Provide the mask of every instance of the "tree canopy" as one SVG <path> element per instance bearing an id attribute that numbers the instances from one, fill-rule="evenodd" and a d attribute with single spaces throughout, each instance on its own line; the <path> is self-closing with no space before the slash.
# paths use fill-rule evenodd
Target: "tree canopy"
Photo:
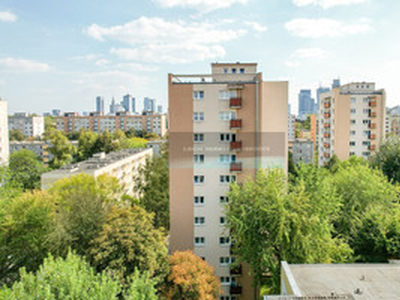
<path id="1" fill-rule="evenodd" d="M 371 160 L 371 165 L 381 170 L 386 175 L 388 179 L 394 183 L 400 183 L 400 137 L 396 136 L 393 136 L 386 139 L 384 143 L 381 144 L 379 149 L 376 153 Z"/>

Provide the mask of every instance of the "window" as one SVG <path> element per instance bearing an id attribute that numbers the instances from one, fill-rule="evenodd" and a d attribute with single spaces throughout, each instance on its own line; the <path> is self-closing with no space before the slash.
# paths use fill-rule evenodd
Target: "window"
<path id="1" fill-rule="evenodd" d="M 227 266 L 235 262 L 235 257 L 220 257 L 220 265 L 223 266 Z"/>
<path id="2" fill-rule="evenodd" d="M 368 157 L 370 156 L 370 152 L 362 152 L 362 155 Z"/>
<path id="3" fill-rule="evenodd" d="M 350 120 L 350 124 L 356 124 L 356 120 Z"/>
<path id="4" fill-rule="evenodd" d="M 370 102 L 369 101 L 369 98 L 363 98 L 363 102 L 366 103 Z"/>
<path id="5" fill-rule="evenodd" d="M 236 141 L 236 134 L 223 133 L 221 134 L 220 135 L 220 141 L 223 142 L 227 142 Z"/>
<path id="6" fill-rule="evenodd" d="M 221 286 L 222 285 L 230 285 L 230 277 L 226 276 L 224 276 L 220 277 Z"/>
<path id="7" fill-rule="evenodd" d="M 350 156 L 354 156 L 355 154 L 355 152 L 350 152 L 349 154 Z"/>
<path id="8" fill-rule="evenodd" d="M 193 96 L 194 99 L 199 100 L 204 99 L 204 91 L 194 91 Z"/>
<path id="9" fill-rule="evenodd" d="M 356 142 L 354 141 L 350 141 L 349 145 L 351 146 L 355 146 L 356 144 Z"/>
<path id="10" fill-rule="evenodd" d="M 195 246 L 204 246 L 205 244 L 205 237 L 196 237 L 194 238 L 195 242 Z"/>
<path id="11" fill-rule="evenodd" d="M 230 121 L 228 120 L 236 119 L 236 113 L 234 112 L 219 112 L 219 120 L 224 121 Z"/>
<path id="12" fill-rule="evenodd" d="M 363 120 L 363 124 L 370 124 L 371 121 L 369 120 Z"/>
<path id="13" fill-rule="evenodd" d="M 194 196 L 194 204 L 197 205 L 203 205 L 205 201 L 205 200 L 204 196 Z"/>
<path id="14" fill-rule="evenodd" d="M 368 130 L 364 130 L 363 133 L 364 136 L 369 136 L 371 133 L 372 132 Z"/>
<path id="15" fill-rule="evenodd" d="M 356 109 L 352 108 L 350 111 L 351 114 L 355 114 L 356 113 Z"/>
<path id="16" fill-rule="evenodd" d="M 204 182 L 204 175 L 195 175 L 194 178 L 194 184 L 196 185 L 205 183 Z"/>
<path id="17" fill-rule="evenodd" d="M 202 133 L 195 133 L 194 136 L 194 142 L 196 143 L 200 143 L 204 141 L 204 134 Z"/>
<path id="18" fill-rule="evenodd" d="M 351 98 L 351 103 L 354 103 L 352 104 L 356 103 L 356 98 Z"/>
<path id="19" fill-rule="evenodd" d="M 223 154 L 219 156 L 219 162 L 223 164 L 228 164 L 232 162 L 236 162 L 236 155 L 232 154 L 234 155 L 227 154 Z"/>
<path id="20" fill-rule="evenodd" d="M 226 183 L 235 182 L 236 180 L 236 176 L 234 175 L 221 175 L 220 178 L 220 183 Z"/>
<path id="21" fill-rule="evenodd" d="M 193 120 L 196 121 L 204 121 L 204 113 L 202 112 L 194 112 L 193 116 Z"/>
<path id="22" fill-rule="evenodd" d="M 226 223 L 226 218 L 224 217 L 220 217 L 220 221 L 219 224 L 221 225 L 225 225 Z"/>
<path id="23" fill-rule="evenodd" d="M 369 109 L 363 109 L 363 113 L 368 114 L 369 114 L 371 110 Z"/>
<path id="24" fill-rule="evenodd" d="M 350 130 L 350 135 L 355 135 L 356 133 L 356 131 L 352 130 L 351 132 Z"/>
<path id="25" fill-rule="evenodd" d="M 237 91 L 235 90 L 220 90 L 219 93 L 219 99 L 222 100 L 229 100 L 231 98 L 236 98 L 237 96 Z"/>
<path id="26" fill-rule="evenodd" d="M 224 68 L 224 73 L 227 74 L 228 72 L 228 68 Z"/>
<path id="27" fill-rule="evenodd" d="M 220 196 L 220 203 L 228 203 L 229 201 L 228 197 L 226 196 Z"/>
<path id="28" fill-rule="evenodd" d="M 232 73 L 235 74 L 237 73 L 237 69 L 236 68 L 232 68 Z"/>
<path id="29" fill-rule="evenodd" d="M 370 142 L 368 141 L 363 141 L 362 144 L 364 146 L 370 146 Z"/>
<path id="30" fill-rule="evenodd" d="M 245 69 L 244 68 L 240 68 L 240 73 L 243 74 L 245 73 Z"/>
<path id="31" fill-rule="evenodd" d="M 222 246 L 226 246 L 230 244 L 230 237 L 220 237 L 219 240 L 219 244 Z"/>
<path id="32" fill-rule="evenodd" d="M 205 159 L 205 155 L 203 154 L 195 154 L 194 157 L 194 162 L 195 164 L 199 164 L 204 163 Z"/>
<path id="33" fill-rule="evenodd" d="M 194 224 L 198 226 L 199 225 L 204 225 L 205 223 L 205 217 L 195 217 L 194 220 Z"/>

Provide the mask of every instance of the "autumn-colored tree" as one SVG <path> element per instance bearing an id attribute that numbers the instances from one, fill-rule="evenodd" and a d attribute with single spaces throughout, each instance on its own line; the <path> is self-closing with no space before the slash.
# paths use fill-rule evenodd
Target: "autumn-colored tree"
<path id="1" fill-rule="evenodd" d="M 185 299 L 186 300 L 216 300 L 221 291 L 220 283 L 217 277 L 215 277 L 213 268 L 206 262 L 189 251 L 183 252 L 176 252 L 171 256 L 169 258 L 170 272 L 163 290 L 163 293 L 166 299 L 171 300 Z"/>

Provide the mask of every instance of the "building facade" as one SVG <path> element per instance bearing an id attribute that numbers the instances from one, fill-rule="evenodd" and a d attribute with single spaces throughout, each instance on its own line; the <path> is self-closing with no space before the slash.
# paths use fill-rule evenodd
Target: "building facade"
<path id="1" fill-rule="evenodd" d="M 143 112 L 155 112 L 156 100 L 154 99 L 150 99 L 152 98 L 145 97 L 144 100 L 144 107 Z"/>
<path id="2" fill-rule="evenodd" d="M 374 153 L 378 149 L 380 142 L 384 137 L 385 131 L 385 90 L 375 90 L 375 83 L 360 82 L 347 84 L 336 88 L 329 92 L 321 95 L 319 122 L 319 141 L 318 145 L 319 149 L 319 163 L 321 166 L 327 163 L 334 153 L 339 159 L 344 160 L 354 155 L 367 158 Z"/>
<path id="3" fill-rule="evenodd" d="M 96 112 L 105 114 L 105 106 L 104 97 L 98 96 L 96 98 Z"/>
<path id="4" fill-rule="evenodd" d="M 292 143 L 293 162 L 297 164 L 301 162 L 308 164 L 313 163 L 314 159 L 314 142 L 310 139 L 294 139 Z"/>
<path id="5" fill-rule="evenodd" d="M 9 155 L 9 139 L 8 132 L 9 134 L 8 123 L 8 109 L 7 102 L 3 100 L 0 97 L 0 167 L 1 165 L 5 165 L 8 163 Z"/>
<path id="6" fill-rule="evenodd" d="M 299 94 L 298 95 L 298 118 L 301 120 L 305 120 L 309 114 L 313 114 L 315 109 L 315 102 L 313 98 L 311 96 L 311 90 L 300 90 Z"/>
<path id="7" fill-rule="evenodd" d="M 288 116 L 288 139 L 291 140 L 295 139 L 295 130 L 296 118 L 294 114 L 291 114 L 291 107 L 289 103 Z"/>
<path id="8" fill-rule="evenodd" d="M 400 106 L 396 106 L 396 107 L 389 109 L 389 107 L 386 111 L 386 113 L 385 132 L 387 136 L 392 135 L 400 135 Z"/>
<path id="9" fill-rule="evenodd" d="M 229 200 L 226 196 L 232 182 L 241 182 L 248 177 L 254 177 L 259 168 L 277 167 L 287 170 L 288 102 L 288 82 L 263 82 L 261 73 L 257 73 L 257 63 L 247 63 L 220 64 L 216 63 L 211 65 L 213 73 L 204 75 L 179 75 L 169 74 L 169 142 L 170 164 L 170 252 L 190 250 L 213 266 L 216 274 L 220 279 L 223 291 L 220 300 L 253 299 L 252 279 L 248 276 L 247 265 L 240 265 L 236 269 L 229 266 L 236 259 L 231 253 L 231 240 L 225 224 L 224 206 Z"/>
<path id="10" fill-rule="evenodd" d="M 77 163 L 64 166 L 59 169 L 48 172 L 42 174 L 41 179 L 41 185 L 42 189 L 49 189 L 56 181 L 83 173 L 91 175 L 95 178 L 101 175 L 105 174 L 116 178 L 126 194 L 134 196 L 137 196 L 134 190 L 135 186 L 135 182 L 134 177 L 138 176 L 138 170 L 145 162 L 147 158 L 153 156 L 153 150 L 149 148 L 150 149 L 127 149 L 107 154 L 103 153 L 96 154 L 91 158 L 82 162 Z"/>
<path id="11" fill-rule="evenodd" d="M 87 130 L 101 133 L 107 130 L 109 132 L 114 132 L 119 129 L 125 132 L 132 128 L 138 131 L 145 131 L 148 133 L 155 133 L 163 137 L 167 132 L 166 124 L 167 118 L 165 114 L 130 115 L 131 114 L 123 112 L 125 113 L 118 113 L 115 115 L 109 115 L 105 116 L 97 113 L 92 113 L 88 116 L 81 116 L 77 113 L 65 113 L 63 117 L 56 117 L 56 123 L 57 129 L 66 133 L 73 132 L 78 132 L 81 130 Z"/>
<path id="12" fill-rule="evenodd" d="M 16 113 L 8 118 L 8 124 L 9 130 L 18 130 L 27 137 L 41 137 L 44 132 L 44 116 L 36 116 L 30 115 L 26 113 Z"/>

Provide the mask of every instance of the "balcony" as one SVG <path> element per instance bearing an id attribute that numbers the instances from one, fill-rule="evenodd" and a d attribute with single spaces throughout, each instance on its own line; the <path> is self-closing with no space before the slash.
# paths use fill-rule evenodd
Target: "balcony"
<path id="1" fill-rule="evenodd" d="M 231 142 L 230 143 L 230 150 L 233 151 L 241 151 L 242 149 L 242 141 L 233 141 Z"/>
<path id="2" fill-rule="evenodd" d="M 376 145 L 369 145 L 368 148 L 369 150 L 374 151 L 376 150 Z"/>
<path id="3" fill-rule="evenodd" d="M 369 104 L 370 107 L 376 107 L 377 105 L 377 101 L 370 101 Z"/>
<path id="4" fill-rule="evenodd" d="M 370 134 L 369 137 L 370 140 L 375 140 L 376 138 L 376 134 Z"/>
<path id="5" fill-rule="evenodd" d="M 329 113 L 324 113 L 324 118 L 330 118 L 331 116 L 331 114 Z"/>
<path id="6" fill-rule="evenodd" d="M 330 108 L 331 106 L 330 102 L 325 102 L 324 104 L 324 108 Z"/>
<path id="7" fill-rule="evenodd" d="M 324 123 L 324 128 L 330 128 L 330 123 Z"/>
<path id="8" fill-rule="evenodd" d="M 371 129 L 376 129 L 376 124 L 374 123 L 369 123 L 368 127 Z"/>
<path id="9" fill-rule="evenodd" d="M 324 143 L 324 147 L 326 148 L 330 148 L 330 144 L 328 143 Z"/>
<path id="10" fill-rule="evenodd" d="M 330 138 L 331 134 L 330 136 L 330 133 L 324 133 L 324 138 Z"/>
<path id="11" fill-rule="evenodd" d="M 240 162 L 231 162 L 230 165 L 230 172 L 241 172 L 242 170 L 242 163 Z"/>
<path id="12" fill-rule="evenodd" d="M 230 129 L 241 129 L 242 127 L 242 120 L 240 119 L 233 119 L 231 120 L 230 121 Z"/>
<path id="13" fill-rule="evenodd" d="M 330 156 L 328 153 L 324 153 L 324 157 L 327 158 L 331 157 Z"/>
<path id="14" fill-rule="evenodd" d="M 242 293 L 242 287 L 236 284 L 231 284 L 230 289 L 230 294 L 233 295 L 241 295 Z"/>
<path id="15" fill-rule="evenodd" d="M 230 275 L 242 275 L 242 265 L 238 264 L 240 265 L 233 266 L 235 267 L 231 266 L 230 269 Z"/>
<path id="16" fill-rule="evenodd" d="M 375 118 L 377 116 L 376 112 L 370 112 L 369 115 L 370 118 Z"/>
<path id="17" fill-rule="evenodd" d="M 242 106 L 242 98 L 230 98 L 230 108 L 234 109 L 237 108 L 241 108 Z"/>

